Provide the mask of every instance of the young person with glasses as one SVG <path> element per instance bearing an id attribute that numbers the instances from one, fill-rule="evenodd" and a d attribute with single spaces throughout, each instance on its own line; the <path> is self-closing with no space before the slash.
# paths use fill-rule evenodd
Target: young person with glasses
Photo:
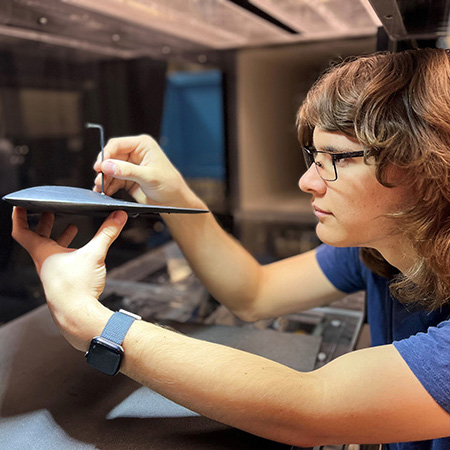
<path id="1" fill-rule="evenodd" d="M 436 48 L 362 56 L 332 67 L 311 89 L 298 114 L 298 135 L 308 167 L 299 182 L 300 189 L 311 194 L 313 210 L 317 217 L 317 234 L 324 244 L 314 251 L 262 266 L 233 239 L 222 230 L 211 215 L 164 215 L 164 219 L 194 270 L 211 294 L 239 317 L 248 321 L 283 315 L 331 303 L 346 293 L 365 289 L 373 347 L 344 355 L 317 370 L 304 374 L 256 356 L 211 343 L 194 340 L 143 321 L 134 322 L 124 340 L 125 355 L 121 372 L 175 401 L 206 416 L 267 438 L 300 446 L 347 443 L 384 443 L 388 449 L 426 449 L 441 450 L 450 448 L 450 62 L 448 52 Z M 86 351 L 93 336 L 98 336 L 112 313 L 96 300 L 104 287 L 104 256 L 126 221 L 126 214 L 118 211 L 108 218 L 92 241 L 78 251 L 66 248 L 77 231 L 71 227 L 56 241 L 49 239 L 54 217 L 44 213 L 35 232 L 28 228 L 26 211 L 16 208 L 13 215 L 13 236 L 31 253 L 44 286 L 48 304 L 55 320 L 65 337 L 78 349 Z M 108 195 L 125 188 L 139 202 L 205 208 L 150 136 L 113 138 L 105 148 L 106 161 L 95 163 L 95 170 L 106 175 L 105 188 Z M 100 174 L 96 180 L 96 190 L 100 190 Z"/>

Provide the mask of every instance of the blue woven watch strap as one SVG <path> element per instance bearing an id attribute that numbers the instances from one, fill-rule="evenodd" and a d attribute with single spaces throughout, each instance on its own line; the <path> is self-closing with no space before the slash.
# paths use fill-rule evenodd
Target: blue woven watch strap
<path id="1" fill-rule="evenodd" d="M 129 329 L 136 318 L 124 313 L 120 312 L 115 312 L 108 321 L 100 336 L 111 341 L 117 344 L 121 345 Z"/>

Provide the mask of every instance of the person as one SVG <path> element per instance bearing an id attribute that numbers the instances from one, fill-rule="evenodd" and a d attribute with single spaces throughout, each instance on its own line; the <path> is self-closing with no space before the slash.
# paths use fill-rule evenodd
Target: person
<path id="1" fill-rule="evenodd" d="M 164 219 L 187 259 L 210 293 L 241 319 L 251 321 L 329 304 L 346 293 L 366 289 L 372 347 L 345 354 L 320 368 L 304 374 L 263 358 L 216 344 L 199 341 L 143 321 L 135 321 L 124 339 L 125 356 L 120 369 L 124 374 L 180 404 L 210 418 L 273 440 L 299 446 L 352 443 L 383 444 L 390 449 L 450 449 L 450 121 L 450 61 L 448 52 L 440 49 L 422 49 L 393 53 L 377 53 L 346 60 L 329 69 L 311 89 L 299 110 L 297 121 L 299 138 L 308 167 L 298 183 L 302 190 L 312 195 L 312 208 L 318 220 L 316 231 L 323 244 L 313 251 L 261 266 L 239 243 L 221 229 L 212 215 L 164 215 Z M 97 301 L 105 283 L 105 254 L 127 220 L 122 210 L 109 216 L 93 239 L 79 250 L 67 248 L 77 230 L 71 226 L 56 240 L 50 239 L 54 216 L 44 213 L 35 231 L 28 227 L 26 211 L 16 208 L 13 214 L 13 237 L 31 253 L 42 281 L 50 311 L 66 339 L 79 350 L 86 351 L 92 338 L 100 334 L 112 312 Z M 100 191 L 100 172 L 105 173 L 105 192 L 110 195 L 124 188 L 139 202 L 205 208 L 151 137 L 143 136 L 110 139 L 105 149 L 105 161 L 96 160 L 95 190 Z"/>

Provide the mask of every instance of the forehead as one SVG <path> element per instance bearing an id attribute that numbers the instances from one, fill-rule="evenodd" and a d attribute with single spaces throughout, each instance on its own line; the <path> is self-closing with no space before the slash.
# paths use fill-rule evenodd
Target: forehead
<path id="1" fill-rule="evenodd" d="M 363 145 L 356 140 L 349 137 L 339 132 L 328 132 L 316 127 L 314 130 L 313 137 L 314 146 L 317 150 L 336 151 L 336 152 L 343 151 L 343 152 L 364 150 Z"/>

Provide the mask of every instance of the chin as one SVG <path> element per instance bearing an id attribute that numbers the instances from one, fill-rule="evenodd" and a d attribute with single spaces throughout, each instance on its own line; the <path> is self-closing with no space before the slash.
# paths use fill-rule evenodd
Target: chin
<path id="1" fill-rule="evenodd" d="M 323 229 L 324 227 L 319 223 L 316 228 L 316 233 L 320 241 L 328 245 L 336 247 L 352 247 L 357 246 L 356 244 L 346 237 L 340 236 L 340 234 L 328 229 Z"/>

